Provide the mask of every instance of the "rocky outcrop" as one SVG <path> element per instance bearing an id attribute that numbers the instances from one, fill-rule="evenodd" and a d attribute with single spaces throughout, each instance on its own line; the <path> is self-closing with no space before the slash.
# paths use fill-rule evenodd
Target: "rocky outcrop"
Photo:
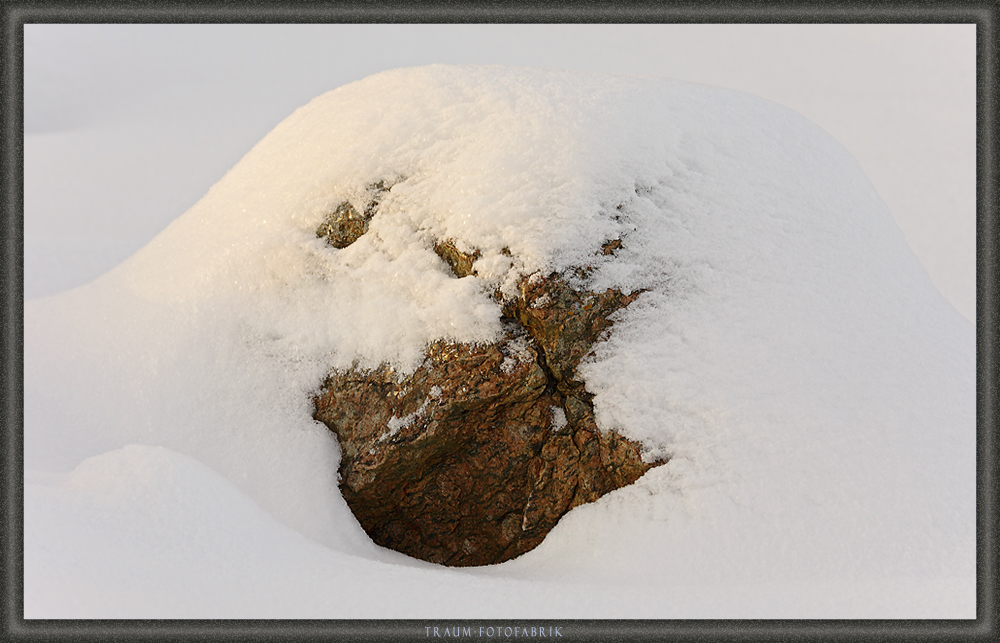
<path id="1" fill-rule="evenodd" d="M 518 296 L 504 304 L 503 337 L 496 343 L 483 345 L 437 342 L 428 348 L 422 366 L 404 378 L 385 365 L 373 371 L 354 369 L 331 373 L 315 401 L 316 417 L 337 435 L 342 451 L 340 470 L 342 493 L 361 525 L 376 543 L 424 560 L 458 567 L 502 562 L 536 547 L 566 511 L 635 481 L 653 465 L 641 460 L 639 446 L 612 432 L 601 432 L 596 425 L 590 394 L 576 372 L 578 364 L 611 323 L 610 315 L 635 300 L 640 293 L 624 294 L 614 289 L 596 293 L 573 289 L 562 275 L 533 275 L 520 281 Z M 477 253 L 462 252 L 453 241 L 439 241 L 434 249 L 458 277 L 473 275 Z"/>

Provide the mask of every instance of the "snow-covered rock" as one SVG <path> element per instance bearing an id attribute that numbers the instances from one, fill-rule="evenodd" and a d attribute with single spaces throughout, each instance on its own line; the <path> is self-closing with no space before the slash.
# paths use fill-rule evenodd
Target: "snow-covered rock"
<path id="1" fill-rule="evenodd" d="M 562 276 L 533 274 L 521 279 L 518 296 L 503 302 L 504 334 L 500 342 L 477 345 L 434 342 L 417 371 L 403 377 L 387 366 L 371 371 L 352 369 L 331 374 L 316 401 L 316 417 L 336 433 L 341 449 L 341 491 L 361 525 L 377 544 L 429 561 L 458 566 L 493 564 L 509 560 L 535 547 L 567 511 L 638 480 L 653 464 L 642 461 L 640 446 L 596 425 L 591 395 L 575 370 L 612 323 L 609 317 L 639 297 L 610 289 L 602 293 L 581 292 L 569 287 Z M 474 278 L 473 256 L 439 251 L 452 243 L 433 244 L 459 278 Z"/>
<path id="2" fill-rule="evenodd" d="M 87 287 L 25 305 L 25 616 L 271 616 L 831 617 L 973 617 L 975 613 L 975 345 L 973 328 L 935 290 L 856 161 L 822 130 L 790 110 L 745 94 L 665 80 L 508 68 L 436 66 L 386 72 L 321 95 L 280 124 L 194 206 L 135 256 Z M 592 291 L 642 292 L 577 370 L 592 398 L 597 425 L 641 444 L 648 459 L 670 458 L 637 482 L 569 512 L 536 550 L 501 565 L 456 573 L 374 547 L 337 491 L 338 444 L 312 417 L 312 401 L 329 369 L 389 365 L 402 374 L 415 372 L 432 342 L 489 343 L 502 337 L 501 308 L 491 291 L 513 296 L 525 275 L 568 271 L 588 262 L 610 238 L 623 243 L 575 284 Z M 315 236 L 326 215 L 345 201 L 361 214 L 378 180 L 391 182 L 364 234 L 339 250 Z M 433 248 L 441 238 L 478 253 L 475 278 L 456 279 Z"/>

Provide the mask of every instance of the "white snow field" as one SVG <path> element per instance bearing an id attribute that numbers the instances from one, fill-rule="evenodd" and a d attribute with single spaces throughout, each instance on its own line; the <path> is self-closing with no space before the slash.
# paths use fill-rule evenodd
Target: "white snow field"
<path id="1" fill-rule="evenodd" d="M 196 204 L 127 262 L 84 287 L 25 303 L 25 618 L 975 618 L 975 329 L 936 290 L 857 162 L 825 132 L 788 108 L 739 92 L 660 79 L 511 68 L 432 66 L 384 72 L 320 96 L 284 120 Z M 311 419 L 311 397 L 330 368 L 388 361 L 405 373 L 431 340 L 489 341 L 498 334 L 500 311 L 488 294 L 523 274 L 596 264 L 589 288 L 644 289 L 582 368 L 602 427 L 641 441 L 649 457 L 672 457 L 634 484 L 570 512 L 535 551 L 498 566 L 447 569 L 376 547 L 363 533 L 337 490 L 338 444 L 329 430 Z M 393 183 L 367 233 L 347 249 L 335 250 L 314 235 L 318 223 L 344 198 L 361 205 L 366 187 L 380 179 Z M 455 279 L 431 246 L 446 236 L 482 250 L 478 277 Z M 596 254 L 613 237 L 625 245 L 615 258 Z"/>

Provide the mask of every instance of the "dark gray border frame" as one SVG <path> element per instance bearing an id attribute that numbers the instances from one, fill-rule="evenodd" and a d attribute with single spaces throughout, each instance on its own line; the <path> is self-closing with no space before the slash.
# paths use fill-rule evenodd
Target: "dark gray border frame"
<path id="1" fill-rule="evenodd" d="M 3 489 L 0 498 L 3 517 L 0 552 L 0 640 L 181 640 L 195 641 L 346 640 L 369 641 L 425 639 L 425 621 L 60 621 L 23 620 L 23 388 L 23 294 L 23 24 L 28 23 L 327 23 L 398 22 L 402 23 L 491 22 L 526 23 L 812 23 L 975 23 L 977 27 L 977 297 L 978 544 L 977 620 L 966 621 L 543 621 L 561 628 L 564 640 L 636 641 L 643 640 L 737 641 L 750 640 L 997 640 L 997 456 L 994 430 L 998 427 L 996 333 L 999 327 L 997 192 L 1000 180 L 997 168 L 998 61 L 997 4 L 983 1 L 940 6 L 927 2 L 742 3 L 734 0 L 702 4 L 671 5 L 655 2 L 530 4 L 509 2 L 485 4 L 272 2 L 258 1 L 199 3 L 95 2 L 0 2 L 2 29 L 0 79 L 3 132 L 0 237 L 0 273 L 3 283 L 0 328 Z M 461 621 L 462 626 L 519 625 L 520 621 Z"/>

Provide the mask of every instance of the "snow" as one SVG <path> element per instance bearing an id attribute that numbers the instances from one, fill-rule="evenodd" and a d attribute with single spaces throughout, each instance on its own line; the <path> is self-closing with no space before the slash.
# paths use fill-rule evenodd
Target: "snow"
<path id="1" fill-rule="evenodd" d="M 551 430 L 556 433 L 560 432 L 566 427 L 568 423 L 564 409 L 557 406 L 551 406 L 550 411 L 552 420 L 551 423 Z"/>
<path id="2" fill-rule="evenodd" d="M 509 374 L 520 364 L 524 364 L 534 360 L 535 356 L 534 352 L 530 348 L 527 339 L 522 336 L 515 336 L 512 338 L 508 339 L 502 343 L 500 348 L 504 358 L 500 366 L 501 372 Z"/>
<path id="3" fill-rule="evenodd" d="M 975 330 L 936 290 L 857 161 L 823 130 L 787 108 L 738 92 L 660 79 L 497 67 L 432 66 L 380 73 L 315 98 L 276 127 L 192 208 L 126 262 L 85 287 L 25 304 L 25 614 L 27 618 L 426 617 L 675 618 L 975 618 Z M 581 367 L 601 426 L 642 442 L 646 458 L 672 457 L 634 484 L 570 512 L 535 551 L 501 565 L 463 570 L 441 568 L 378 548 L 362 532 L 336 488 L 339 451 L 333 434 L 311 419 L 311 398 L 330 368 L 390 364 L 402 375 L 418 367 L 431 341 L 493 342 L 503 333 L 492 287 L 509 293 L 520 276 L 592 264 L 586 287 L 643 291 Z M 313 233 L 326 213 L 381 179 L 392 185 L 367 233 L 346 249 L 332 249 Z M 444 237 L 481 251 L 476 278 L 456 279 L 432 249 Z M 598 253 L 609 238 L 624 242 L 613 257 Z"/>
<path id="4" fill-rule="evenodd" d="M 261 138 L 295 108 L 320 93 L 381 70 L 432 63 L 505 64 L 678 78 L 748 92 L 790 107 L 824 128 L 857 158 L 937 287 L 968 320 L 976 319 L 976 24 L 443 24 L 134 25 L 120 24 L 29 24 L 24 29 L 25 105 L 25 299 L 31 299 L 87 283 L 133 254 L 200 197 Z M 144 204 L 139 217 L 133 204 Z"/>
<path id="5" fill-rule="evenodd" d="M 402 429 L 410 426 L 413 422 L 424 414 L 432 398 L 429 398 L 424 400 L 420 407 L 415 411 L 401 418 L 394 415 L 387 421 L 387 432 L 381 435 L 378 441 L 383 442 L 392 438 Z M 432 397 L 434 392 L 432 388 Z"/>

